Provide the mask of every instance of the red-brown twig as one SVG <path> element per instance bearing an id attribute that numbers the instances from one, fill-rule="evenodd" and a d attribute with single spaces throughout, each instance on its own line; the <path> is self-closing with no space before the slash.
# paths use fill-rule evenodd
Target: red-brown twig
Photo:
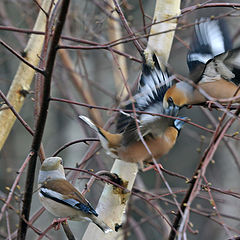
<path id="1" fill-rule="evenodd" d="M 113 0 L 115 7 L 115 9 L 119 15 L 120 19 L 121 19 L 122 23 L 124 26 L 129 35 L 134 36 L 135 36 L 135 35 L 129 26 L 127 21 L 121 9 L 117 0 Z M 133 42 L 136 48 L 142 56 L 143 50 L 143 49 L 137 39 L 134 39 Z"/>
<path id="2" fill-rule="evenodd" d="M 55 224 L 53 223 L 49 225 L 40 235 L 37 239 L 37 240 L 41 240 L 42 238 L 46 236 L 46 235 L 50 230 L 54 228 Z"/>
<path id="3" fill-rule="evenodd" d="M 24 162 L 20 169 L 18 170 L 18 174 L 11 188 L 8 196 L 4 205 L 2 206 L 0 216 L 0 220 L 1 222 L 4 213 L 6 209 L 6 208 L 10 202 L 13 196 L 15 189 L 17 186 L 19 182 L 24 170 L 31 159 L 31 158 L 34 154 L 34 152 L 30 152 Z"/>
<path id="4" fill-rule="evenodd" d="M 12 48 L 2 40 L 0 38 L 0 44 L 2 45 L 13 54 L 23 62 L 36 71 L 42 74 L 44 74 L 44 70 L 37 67 L 33 65 L 29 62 L 23 57 L 19 54 Z"/>
<path id="5" fill-rule="evenodd" d="M 176 231 L 179 227 L 180 229 L 179 235 L 177 235 L 181 237 L 184 233 L 184 226 L 186 225 L 189 214 L 189 209 L 191 205 L 191 204 L 197 195 L 201 186 L 202 178 L 205 174 L 207 167 L 213 156 L 213 155 L 217 149 L 217 148 L 225 133 L 235 120 L 235 118 L 230 118 L 224 125 L 221 129 L 220 131 L 220 127 L 218 132 L 217 129 L 215 133 L 212 137 L 212 139 L 202 158 L 198 167 L 194 174 L 188 191 L 181 205 L 182 212 L 184 212 L 183 216 L 179 211 L 177 215 L 173 225 L 175 230 L 172 229 L 170 234 L 169 236 L 169 240 L 174 240 L 176 235 Z M 239 113 L 240 111 L 240 107 L 235 113 L 236 117 Z M 180 227 L 179 226 L 180 221 L 181 222 Z"/>
<path id="6" fill-rule="evenodd" d="M 97 138 L 87 138 L 83 139 L 72 141 L 68 143 L 65 144 L 52 154 L 52 156 L 56 156 L 62 151 L 68 147 L 77 143 L 87 143 L 89 141 L 99 141 L 99 139 Z"/>
<path id="7" fill-rule="evenodd" d="M 94 106 L 89 104 L 83 103 L 78 102 L 66 99 L 51 97 L 50 100 L 58 102 L 62 102 L 66 103 L 73 104 L 89 108 L 94 108 L 102 110 L 110 111 L 115 112 L 119 112 L 134 113 L 134 110 L 130 110 L 115 108 L 111 108 L 99 106 Z M 139 111 L 135 111 L 136 113 L 141 114 L 148 114 L 154 116 L 160 116 L 173 119 L 178 119 L 184 121 L 189 124 L 199 128 L 210 133 L 215 133 L 215 131 L 204 127 L 195 123 L 194 123 L 189 120 L 185 120 L 178 117 L 175 117 L 162 114 L 158 114 L 149 112 Z M 240 138 L 237 137 L 232 135 L 226 134 L 224 135 L 227 137 L 229 137 L 238 140 L 240 140 Z"/>
<path id="8" fill-rule="evenodd" d="M 34 133 L 34 132 L 31 128 L 24 120 L 20 115 L 20 114 L 16 112 L 14 108 L 8 100 L 1 90 L 0 91 L 0 96 L 4 101 L 9 108 L 16 117 L 25 128 L 32 136 Z"/>

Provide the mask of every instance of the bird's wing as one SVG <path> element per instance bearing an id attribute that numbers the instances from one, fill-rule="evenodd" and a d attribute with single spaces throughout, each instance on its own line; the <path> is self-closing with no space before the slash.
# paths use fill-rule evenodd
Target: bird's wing
<path id="1" fill-rule="evenodd" d="M 172 108 L 165 110 L 162 104 L 163 98 L 168 88 L 172 87 L 172 83 L 169 79 L 167 72 L 162 71 L 155 55 L 153 57 L 154 62 L 154 66 L 150 66 L 144 63 L 143 66 L 142 73 L 137 94 L 134 97 L 134 105 L 137 111 L 141 111 L 155 113 L 159 114 L 176 115 L 178 111 Z M 121 114 L 118 120 L 117 127 L 117 131 L 123 130 L 123 144 L 127 145 L 131 142 L 139 140 L 139 136 L 137 130 L 136 122 L 137 120 L 142 135 L 145 136 L 148 134 L 151 134 L 152 130 L 150 126 L 151 125 L 162 120 L 166 122 L 166 118 L 164 118 L 147 114 L 136 114 L 136 119 L 134 118 L 134 114 Z M 125 107 L 128 109 L 132 110 L 132 102 Z M 159 124 L 164 127 L 167 124 Z"/>
<path id="2" fill-rule="evenodd" d="M 132 121 L 132 113 L 128 112 L 121 112 L 118 116 L 116 124 L 116 132 L 120 133 L 124 132 L 127 127 L 129 127 L 129 125 Z M 124 110 L 128 110 L 132 111 L 133 109 L 132 103 L 133 105 L 134 103 L 134 105 L 136 109 L 136 103 L 135 103 L 129 102 L 131 103 L 129 103 L 122 107 Z"/>
<path id="3" fill-rule="evenodd" d="M 135 96 L 136 105 L 139 111 L 147 111 L 155 105 L 157 104 L 161 109 L 162 107 L 162 103 L 165 92 L 166 93 L 167 89 L 171 87 L 173 82 L 169 80 L 169 77 L 167 72 L 163 72 L 161 69 L 157 59 L 155 55 L 153 57 L 154 62 L 154 66 L 150 66 L 144 63 L 143 66 L 142 73 L 139 85 L 138 92 Z M 159 108 L 158 111 L 159 113 Z"/>
<path id="4" fill-rule="evenodd" d="M 41 193 L 44 197 L 49 198 L 55 201 L 71 207 L 89 214 L 94 214 L 95 216 L 99 216 L 98 215 L 94 209 L 90 204 L 74 186 L 67 181 L 63 179 L 58 179 L 56 180 L 50 180 L 46 182 L 41 186 L 40 191 L 40 195 Z"/>
<path id="5" fill-rule="evenodd" d="M 234 78 L 230 79 L 236 84 L 239 85 L 240 83 L 240 47 L 237 48 L 229 51 L 226 57 L 223 62 L 226 67 L 234 74 Z"/>
<path id="6" fill-rule="evenodd" d="M 212 59 L 216 56 L 232 48 L 232 44 L 230 40 L 228 31 L 227 30 L 226 23 L 221 19 L 217 20 L 213 20 L 202 18 L 195 23 L 194 34 L 193 39 L 191 43 L 190 50 L 187 56 L 187 61 L 191 77 L 196 83 L 201 76 L 207 62 Z"/>
<path id="7" fill-rule="evenodd" d="M 234 82 L 235 84 L 239 85 L 240 83 L 240 47 L 237 48 L 226 52 L 225 52 L 216 56 L 212 59 L 208 61 L 204 69 L 202 80 L 199 82 L 206 82 L 215 81 L 219 79 L 223 79 Z"/>

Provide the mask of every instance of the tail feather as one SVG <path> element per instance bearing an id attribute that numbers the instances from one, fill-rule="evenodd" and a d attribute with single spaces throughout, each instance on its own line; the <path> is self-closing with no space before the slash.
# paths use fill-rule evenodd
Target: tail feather
<path id="1" fill-rule="evenodd" d="M 97 132 L 99 131 L 97 127 L 88 117 L 81 115 L 79 115 L 79 118 L 85 122 L 87 124 L 93 129 Z"/>
<path id="2" fill-rule="evenodd" d="M 105 233 L 108 233 L 113 231 L 110 227 L 97 217 L 93 216 L 91 219 L 93 222 L 94 223 Z"/>
<path id="3" fill-rule="evenodd" d="M 87 124 L 93 129 L 97 132 L 99 139 L 103 148 L 105 149 L 106 153 L 114 158 L 118 157 L 112 152 L 112 149 L 119 147 L 122 137 L 122 135 L 120 134 L 113 134 L 96 125 L 87 117 L 81 115 L 78 117 L 82 120 Z"/>

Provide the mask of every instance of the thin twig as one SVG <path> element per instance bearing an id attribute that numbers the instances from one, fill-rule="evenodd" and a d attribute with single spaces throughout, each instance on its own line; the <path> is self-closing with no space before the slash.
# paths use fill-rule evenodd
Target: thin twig
<path id="1" fill-rule="evenodd" d="M 5 213 L 6 215 L 6 221 L 7 225 L 8 239 L 11 240 L 11 235 L 10 224 L 8 211 L 7 209 Z"/>
<path id="2" fill-rule="evenodd" d="M 13 196 L 15 189 L 17 186 L 19 182 L 24 170 L 31 159 L 32 155 L 33 157 L 34 152 L 30 152 L 24 162 L 21 167 L 18 171 L 17 174 L 18 172 L 18 174 L 9 192 L 9 194 L 4 205 L 2 206 L 0 216 L 0 222 L 2 219 L 4 211 L 5 213 L 6 208 L 10 202 Z"/>
<path id="3" fill-rule="evenodd" d="M 8 100 L 1 90 L 0 91 L 0 96 L 4 101 L 9 108 L 10 108 L 12 112 L 20 122 L 31 135 L 35 134 L 34 133 L 34 132 L 31 128 L 24 120 L 20 115 L 20 114 L 16 112 L 14 108 Z"/>
<path id="4" fill-rule="evenodd" d="M 115 9 L 119 15 L 120 18 L 126 30 L 131 36 L 135 36 L 135 35 L 129 26 L 127 21 L 119 5 L 118 0 L 113 0 L 113 1 L 115 5 Z M 137 39 L 134 39 L 133 42 L 136 48 L 141 55 L 142 55 L 143 51 L 143 49 L 141 45 L 139 43 Z"/>
<path id="5" fill-rule="evenodd" d="M 198 193 L 201 185 L 202 178 L 204 175 L 206 171 L 208 165 L 210 161 L 225 133 L 235 120 L 235 118 L 230 118 L 224 125 L 221 129 L 221 130 L 215 132 L 215 133 L 212 137 L 212 139 L 201 160 L 195 172 L 191 181 L 191 184 L 187 193 L 185 196 L 184 200 L 182 201 L 181 208 L 184 213 L 183 216 L 179 211 L 176 217 L 173 225 L 174 229 L 173 228 L 169 236 L 169 240 L 174 240 L 176 235 L 176 230 L 180 227 L 182 231 L 180 232 L 178 236 L 183 236 L 181 235 L 185 233 L 183 231 L 183 227 L 185 224 L 186 219 L 187 221 L 187 217 L 189 214 L 189 209 L 191 205 L 192 202 Z M 237 117 L 240 111 L 240 107 L 235 113 Z M 179 227 L 179 225 L 180 221 L 181 223 Z"/>
<path id="6" fill-rule="evenodd" d="M 117 112 L 133 113 L 134 111 L 132 110 L 123 109 L 115 108 L 111 108 L 99 106 L 95 106 L 84 103 L 81 103 L 76 101 L 65 99 L 53 97 L 50 98 L 51 101 L 62 102 L 66 103 L 73 104 L 89 108 L 95 108 L 108 111 Z M 138 111 L 136 110 L 135 112 L 139 114 L 148 114 L 154 116 L 159 116 L 174 119 L 178 119 L 196 127 L 203 130 L 213 134 L 215 133 L 215 131 L 204 127 L 195 123 L 194 123 L 189 120 L 185 120 L 178 117 L 171 116 L 163 114 L 160 114 L 142 111 Z M 228 137 L 236 140 L 240 140 L 240 138 L 237 137 L 233 135 L 225 134 L 225 137 Z"/>
<path id="7" fill-rule="evenodd" d="M 68 147 L 77 143 L 85 143 L 89 141 L 99 141 L 99 139 L 97 138 L 87 138 L 83 139 L 72 141 L 68 143 L 65 144 L 52 154 L 52 156 L 56 156 L 62 151 Z"/>
<path id="8" fill-rule="evenodd" d="M 19 54 L 12 48 L 2 40 L 0 38 L 0 44 L 2 45 L 13 54 L 23 62 L 30 67 L 36 71 L 42 74 L 44 74 L 44 70 L 37 67 L 33 65 L 29 62 L 23 57 Z"/>

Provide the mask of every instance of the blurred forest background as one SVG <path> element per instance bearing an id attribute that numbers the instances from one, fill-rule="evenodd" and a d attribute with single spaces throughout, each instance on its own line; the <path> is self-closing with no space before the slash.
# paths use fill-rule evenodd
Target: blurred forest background
<path id="1" fill-rule="evenodd" d="M 230 138 L 224 138 L 207 169 L 205 184 L 212 188 L 203 188 L 191 207 L 188 231 L 188 239 L 210 239 L 214 240 L 229 239 L 228 231 L 240 237 L 240 141 Z M 62 50 L 61 54 L 57 54 L 53 75 L 51 96 L 109 108 L 118 108 L 120 103 L 114 79 L 123 80 L 115 61 L 117 54 L 109 49 L 89 49 Z M 102 44 L 110 42 L 113 34 L 112 24 L 110 20 L 115 21 L 112 15 L 114 11 L 107 1 L 97 0 L 71 0 L 70 6 L 62 36 L 73 38 L 77 41 L 61 39 L 63 45 L 71 45 L 94 46 L 90 43 L 84 44 L 85 40 Z M 77 118 L 80 114 L 89 116 L 89 108 L 55 101 L 51 101 L 43 139 L 44 150 L 47 157 L 51 156 L 64 144 L 91 136 L 96 137 L 95 133 Z M 176 144 L 169 154 L 163 157 L 160 161 L 165 169 L 179 174 L 191 179 L 208 144 L 212 134 L 189 124 L 185 124 Z M 14 31 L 9 31 L 8 27 L 32 30 L 39 8 L 34 0 L 0 0 L 0 38 L 19 53 L 23 52 L 29 38 L 29 33 Z M 0 154 L 0 207 L 2 207 L 19 169 L 23 163 L 30 150 L 32 137 L 17 120 Z M 132 195 L 129 201 L 123 228 L 124 238 L 129 240 L 164 239 L 166 228 L 160 215 L 148 204 L 140 198 Z M 148 199 L 152 198 L 151 202 L 156 206 L 173 222 L 177 209 L 160 178 L 157 172 L 152 170 L 145 172 L 138 172 L 134 187 L 136 192 L 138 188 L 146 192 L 141 195 Z M 114 160 L 98 147 L 98 151 L 86 161 L 86 154 L 92 143 L 88 141 L 89 145 L 82 143 L 77 143 L 66 148 L 57 155 L 63 158 L 65 167 L 74 167 L 84 161 L 82 169 L 92 169 L 96 172 L 102 170 L 110 170 Z M 193 10 L 182 15 L 178 20 L 178 26 L 183 26 L 194 22 L 201 17 L 222 16 L 229 27 L 229 33 L 235 47 L 240 46 L 240 13 L 239 8 L 211 7 Z M 119 2 L 126 18 L 133 32 L 137 32 L 138 36 L 144 34 L 144 25 L 151 26 L 155 4 L 153 0 L 124 0 Z M 176 73 L 188 77 L 188 69 L 186 63 L 187 46 L 191 40 L 193 27 L 177 29 L 169 60 L 172 74 Z M 141 58 L 132 41 L 127 41 L 120 45 L 125 55 L 126 68 L 122 70 L 131 89 L 135 89 L 141 70 Z M 4 47 L 0 46 L 0 89 L 6 96 L 20 61 Z M 223 113 L 215 110 L 210 111 L 206 108 L 200 107 L 193 107 L 189 109 L 182 109 L 180 115 L 189 117 L 191 121 L 214 131 L 219 119 Z M 8 208 L 0 222 L 0 239 L 9 239 L 9 229 L 12 234 L 12 240 L 16 236 L 15 232 L 18 227 L 19 218 L 17 212 Z M 28 93 L 20 114 L 25 121 L 34 129 L 34 98 L 35 84 L 33 80 L 31 89 Z M 181 202 L 188 188 L 188 184 L 184 179 L 164 173 L 167 181 L 177 196 L 177 201 Z M 20 209 L 26 176 L 23 173 L 11 203 L 15 209 Z M 96 182 L 86 196 L 92 204 L 96 206 L 103 187 L 103 182 Z M 45 211 L 33 225 L 43 231 L 53 221 L 53 216 Z M 70 226 L 75 236 L 80 240 L 88 222 L 70 222 Z M 110 117 L 114 117 L 115 113 L 105 110 L 96 110 L 99 124 L 104 125 Z M 31 214 L 32 217 L 41 207 L 37 194 L 37 185 L 35 182 Z M 82 191 L 89 178 L 89 174 L 79 173 L 75 186 Z M 47 235 L 52 239 L 66 239 L 62 230 L 58 231 L 51 230 Z M 182 0 L 181 9 L 206 2 L 204 1 Z M 228 132 L 231 136 L 239 131 L 240 125 L 236 120 Z M 29 228 L 27 239 L 37 239 L 37 234 Z M 209 3 L 239 3 L 239 1 L 222 1 L 206 1 Z M 124 38 L 129 36 L 123 26 L 121 30 Z M 139 38 L 144 47 L 147 43 L 147 38 Z M 40 165 L 40 160 L 37 164 L 36 178 Z M 114 133 L 114 124 L 110 129 Z M 3 100 L 0 104 L 5 106 Z M 137 61 L 128 56 L 134 57 Z M 36 80 L 39 74 L 35 75 Z"/>

